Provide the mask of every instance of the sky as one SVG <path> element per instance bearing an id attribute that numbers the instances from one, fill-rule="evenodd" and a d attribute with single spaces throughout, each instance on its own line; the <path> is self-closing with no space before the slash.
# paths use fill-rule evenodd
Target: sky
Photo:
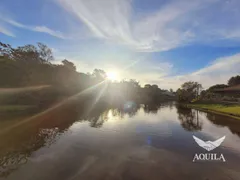
<path id="1" fill-rule="evenodd" d="M 142 84 L 156 84 L 163 89 L 178 89 L 185 81 L 198 81 L 205 88 L 215 84 L 227 83 L 228 78 L 240 74 L 240 0 L 234 0 L 33 0 L 0 0 L 0 41 L 10 44 L 14 47 L 41 42 L 52 48 L 55 58 L 55 63 L 59 63 L 65 58 L 75 63 L 79 72 L 91 72 L 96 68 L 102 69 L 108 72 L 118 72 L 120 79 L 136 79 Z"/>

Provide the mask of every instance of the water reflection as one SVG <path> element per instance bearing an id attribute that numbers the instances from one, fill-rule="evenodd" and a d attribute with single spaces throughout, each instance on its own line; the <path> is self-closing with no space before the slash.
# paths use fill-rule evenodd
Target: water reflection
<path id="1" fill-rule="evenodd" d="M 6 176 L 16 169 L 20 166 L 26 164 L 28 158 L 31 154 L 33 152 L 44 146 L 49 146 L 57 140 L 56 136 L 57 137 L 59 130 L 58 128 L 55 128 L 51 129 L 40 129 L 38 133 L 31 138 L 29 142 L 24 142 L 18 147 L 8 147 L 8 149 L 4 149 L 4 153 L 2 148 L 1 152 L 0 161 L 0 176 Z"/>
<path id="2" fill-rule="evenodd" d="M 57 137 L 64 133 L 78 118 L 82 108 L 72 105 L 67 106 L 63 106 L 53 110 L 48 113 L 28 119 L 27 123 L 21 124 L 13 128 L 7 129 L 9 128 L 2 129 L 0 132 L 0 154 L 1 176 L 6 176 L 19 167 L 27 162 L 27 159 L 31 154 L 33 152 L 44 146 L 49 146 L 57 140 Z"/>
<path id="3" fill-rule="evenodd" d="M 214 114 L 206 113 L 206 118 L 214 124 L 221 127 L 226 127 L 234 134 L 235 134 L 240 137 L 240 123 L 236 120 L 230 118 L 229 117 L 227 121 L 226 118 L 226 117 L 216 114 Z"/>
<path id="4" fill-rule="evenodd" d="M 161 104 L 158 104 L 154 103 L 152 104 L 144 104 L 144 112 L 147 113 L 151 113 L 155 114 L 159 111 L 158 110 L 161 106 Z"/>
<path id="5" fill-rule="evenodd" d="M 107 121 L 108 121 L 109 118 L 116 117 L 123 119 L 125 115 L 128 115 L 128 117 L 132 117 L 136 115 L 136 114 L 140 108 L 140 105 L 137 104 L 133 102 L 127 102 L 124 104 L 116 107 L 116 106 L 111 108 L 107 106 L 102 106 L 102 104 L 100 109 L 97 105 L 94 109 L 89 115 L 85 117 L 80 117 L 85 119 L 85 121 L 89 121 L 91 127 L 98 128 L 102 127 L 103 123 Z"/>
<path id="6" fill-rule="evenodd" d="M 238 135 L 240 138 L 240 124 L 238 121 L 230 120 L 226 117 L 213 114 L 198 112 L 200 111 L 179 106 L 174 103 L 147 104 L 139 105 L 132 102 L 126 102 L 126 104 L 113 107 L 110 107 L 105 104 L 97 105 L 89 111 L 87 111 L 90 105 L 70 104 L 61 107 L 41 116 L 37 116 L 30 120 L 26 123 L 15 128 L 0 134 L 0 176 L 6 177 L 23 165 L 27 163 L 33 152 L 37 151 L 43 147 L 50 147 L 58 141 L 72 126 L 74 122 L 82 123 L 87 121 L 91 130 L 98 130 L 94 128 L 101 128 L 112 119 L 116 119 L 117 122 L 123 119 L 127 120 L 131 119 L 131 121 L 125 121 L 128 126 L 136 126 L 138 135 L 147 130 L 149 134 L 143 139 L 150 146 L 154 143 L 158 142 L 159 138 L 163 138 L 160 142 L 166 142 L 168 147 L 175 147 L 178 145 L 172 145 L 169 143 L 176 143 L 168 139 L 161 130 L 166 131 L 166 127 L 173 131 L 176 127 L 187 132 L 192 132 L 196 131 L 201 132 L 206 121 L 213 123 L 216 127 L 221 126 L 228 127 L 231 132 Z M 130 139 L 135 138 L 130 135 L 123 133 Z M 175 114 L 177 118 L 176 123 L 174 120 Z M 200 118 L 200 116 L 205 115 L 205 118 Z M 181 126 L 176 126 L 179 121 Z M 159 147 L 163 147 L 163 145 L 159 143 Z M 156 130 L 155 126 L 161 128 Z M 166 118 L 173 118 L 167 121 Z M 158 136 L 153 135 L 158 132 Z M 120 124 L 118 129 L 121 129 Z"/>
<path id="7" fill-rule="evenodd" d="M 91 104 L 80 105 L 78 104 L 70 105 L 61 107 L 55 110 L 41 116 L 37 116 L 27 123 L 10 130 L 8 132 L 0 134 L 0 149 L 0 175 L 5 176 L 9 175 L 12 171 L 17 169 L 21 165 L 25 164 L 28 158 L 31 154 L 33 152 L 44 146 L 49 146 L 53 143 L 76 121 L 88 121 L 90 127 L 97 128 L 101 128 L 104 122 L 108 121 L 109 118 L 116 117 L 121 119 L 125 116 L 131 117 L 135 116 L 141 106 L 131 102 L 126 102 L 126 104 L 117 107 L 111 108 L 104 104 L 94 106 L 90 112 L 87 110 Z M 149 108 L 145 113 L 155 113 L 159 109 L 160 105 L 148 105 L 144 106 Z"/>
<path id="8" fill-rule="evenodd" d="M 177 106 L 177 108 L 178 118 L 181 123 L 182 127 L 188 131 L 198 131 L 202 130 L 202 125 L 203 125 L 202 121 L 199 120 L 199 111 L 197 110 L 192 109 L 180 106 Z"/>

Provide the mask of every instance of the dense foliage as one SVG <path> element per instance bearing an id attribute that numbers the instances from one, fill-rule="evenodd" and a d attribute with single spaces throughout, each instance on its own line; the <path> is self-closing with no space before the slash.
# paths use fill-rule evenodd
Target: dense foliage
<path id="1" fill-rule="evenodd" d="M 224 84 L 217 84 L 209 87 L 208 89 L 204 90 L 203 91 L 202 85 L 197 82 L 191 82 L 193 81 L 185 82 L 177 91 L 177 97 L 179 101 L 184 102 L 192 102 L 201 100 L 205 100 L 216 101 L 214 100 L 222 101 L 224 100 L 237 101 L 237 98 L 240 97 L 239 93 L 235 92 L 237 93 L 225 92 L 224 94 L 221 90 L 220 92 L 219 90 L 230 87 L 235 86 L 240 84 L 240 77 L 238 74 L 237 76 L 231 77 L 228 81 L 228 85 Z"/>
<path id="2" fill-rule="evenodd" d="M 188 101 L 188 102 L 194 99 L 198 98 L 199 94 L 200 96 L 200 92 L 202 89 L 202 85 L 197 82 L 190 81 L 188 82 L 184 82 L 186 83 L 182 84 L 181 89 L 180 87 L 177 91 L 178 100 L 181 101 Z"/>
<path id="3" fill-rule="evenodd" d="M 112 82 L 106 79 L 106 72 L 100 69 L 96 69 L 91 73 L 84 74 L 86 73 L 77 72 L 76 67 L 73 63 L 66 59 L 62 60 L 62 64 L 56 64 L 52 63 L 54 60 L 52 50 L 42 43 L 38 43 L 37 46 L 31 45 L 27 45 L 15 48 L 12 47 L 8 44 L 0 43 L 0 88 L 9 88 L 32 87 L 45 85 L 49 85 L 55 89 L 51 91 L 51 97 L 46 97 L 46 95 L 41 95 L 48 99 L 57 94 L 65 95 L 69 96 L 91 88 L 101 86 L 95 90 L 92 94 L 103 97 L 109 96 L 106 99 L 113 101 L 123 101 L 127 100 L 140 101 L 157 101 L 166 97 L 166 90 L 162 90 L 156 85 L 147 85 L 143 88 L 140 86 L 138 81 L 132 79 L 119 82 Z M 36 98 L 37 97 L 43 98 L 39 94 L 33 93 L 28 96 Z M 21 96 L 21 99 L 25 99 L 25 103 L 28 98 Z M 17 103 L 19 99 L 15 98 L 15 103 Z M 0 95 L 0 102 L 1 100 L 1 93 Z M 39 102 L 39 99 L 35 100 Z"/>
<path id="4" fill-rule="evenodd" d="M 240 83 L 240 76 L 238 75 L 234 77 L 231 77 L 228 81 L 228 85 L 230 86 L 239 85 Z"/>

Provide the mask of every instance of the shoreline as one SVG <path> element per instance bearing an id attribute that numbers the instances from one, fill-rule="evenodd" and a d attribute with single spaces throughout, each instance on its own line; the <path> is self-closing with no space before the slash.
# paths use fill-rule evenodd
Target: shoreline
<path id="1" fill-rule="evenodd" d="M 211 108 L 212 105 L 202 104 L 181 104 L 180 102 L 180 105 L 182 105 L 186 107 L 195 109 L 200 110 L 206 112 L 214 113 L 217 114 L 225 116 L 231 117 L 235 119 L 240 120 L 240 114 L 236 114 L 231 112 L 227 112 L 221 111 L 221 107 L 222 107 L 224 106 L 219 104 L 216 106 L 220 106 L 220 108 L 214 109 Z M 234 107 L 240 108 L 240 106 L 228 106 L 228 108 L 232 108 L 230 107 L 236 108 Z"/>

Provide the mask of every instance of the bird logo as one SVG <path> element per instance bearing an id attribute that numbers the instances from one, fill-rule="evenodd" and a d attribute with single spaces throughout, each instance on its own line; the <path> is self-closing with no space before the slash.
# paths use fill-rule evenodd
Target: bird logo
<path id="1" fill-rule="evenodd" d="M 225 137 L 224 135 L 223 137 L 218 139 L 215 141 L 206 141 L 206 142 L 200 139 L 195 136 L 193 136 L 194 139 L 199 146 L 207 150 L 208 151 L 210 151 L 220 146 L 223 141 L 224 141 Z"/>

